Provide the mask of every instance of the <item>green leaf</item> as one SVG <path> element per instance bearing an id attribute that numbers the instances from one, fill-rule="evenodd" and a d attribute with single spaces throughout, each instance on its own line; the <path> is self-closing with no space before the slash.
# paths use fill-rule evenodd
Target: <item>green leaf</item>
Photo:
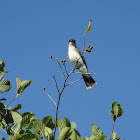
<path id="1" fill-rule="evenodd" d="M 71 140 L 80 140 L 81 139 L 80 136 L 79 132 L 75 129 L 73 129 L 71 134 L 70 137 Z"/>
<path id="2" fill-rule="evenodd" d="M 6 92 L 10 90 L 11 89 L 10 82 L 9 80 L 3 78 L 0 82 L 0 92 Z"/>
<path id="3" fill-rule="evenodd" d="M 47 136 L 47 140 L 56 140 L 54 137 L 54 135 L 55 134 L 51 133 Z"/>
<path id="4" fill-rule="evenodd" d="M 3 116 L 4 118 L 4 116 L 6 112 L 6 105 L 4 103 L 0 103 L 0 121 Z"/>
<path id="5" fill-rule="evenodd" d="M 30 119 L 30 123 L 29 121 L 25 127 L 25 129 L 29 130 L 30 131 L 32 129 L 34 121 L 34 119 Z"/>
<path id="6" fill-rule="evenodd" d="M 100 139 L 102 135 L 102 132 L 98 126 L 94 124 L 92 124 L 92 135 L 96 137 L 98 139 Z"/>
<path id="7" fill-rule="evenodd" d="M 87 34 L 91 29 L 91 21 L 90 19 L 88 27 L 86 31 Z"/>
<path id="8" fill-rule="evenodd" d="M 5 63 L 2 59 L 0 62 L 0 70 L 4 68 L 5 64 Z"/>
<path id="9" fill-rule="evenodd" d="M 33 124 L 33 130 L 37 132 L 38 132 L 39 129 L 41 133 L 42 135 L 44 139 L 45 137 L 45 126 L 43 122 L 41 121 L 43 120 L 35 119 L 34 123 Z"/>
<path id="10" fill-rule="evenodd" d="M 6 109 L 6 105 L 2 103 L 0 103 L 0 129 L 2 129 L 6 128 L 7 124 L 5 120 Z"/>
<path id="11" fill-rule="evenodd" d="M 113 114 L 111 114 L 113 117 L 114 122 L 118 116 L 119 118 L 123 113 L 122 105 L 121 107 L 120 104 L 116 103 L 118 102 L 116 101 L 112 103 L 112 108 L 111 113 Z"/>
<path id="12" fill-rule="evenodd" d="M 21 109 L 21 104 L 18 104 L 16 108 L 15 106 L 14 110 L 13 108 L 12 111 L 18 111 L 16 110 Z"/>
<path id="13" fill-rule="evenodd" d="M 81 138 L 81 140 L 90 140 L 90 138 L 86 137 L 85 138 Z"/>
<path id="14" fill-rule="evenodd" d="M 120 140 L 121 136 L 118 136 L 118 138 L 117 136 L 115 140 Z"/>
<path id="15" fill-rule="evenodd" d="M 8 73 L 8 71 L 4 71 L 4 73 Z"/>
<path id="16" fill-rule="evenodd" d="M 3 67 L 4 69 L 5 63 L 2 59 L 2 61 L 0 61 L 0 80 L 3 75 L 4 73 Z"/>
<path id="17" fill-rule="evenodd" d="M 4 71 L 1 70 L 0 73 L 0 81 L 3 75 L 4 75 Z"/>
<path id="18" fill-rule="evenodd" d="M 7 113 L 5 117 L 5 120 L 7 124 L 10 124 L 14 122 L 13 119 L 12 114 L 11 116 L 10 110 L 7 110 Z"/>
<path id="19" fill-rule="evenodd" d="M 65 124 L 63 120 L 58 118 L 57 120 L 57 124 L 59 129 L 59 133 L 61 133 L 62 130 L 65 126 Z"/>
<path id="20" fill-rule="evenodd" d="M 37 128 L 34 130 L 34 134 L 37 134 L 38 133 L 39 135 L 40 129 L 39 128 Z M 34 127 L 34 126 L 33 126 Z M 33 129 L 34 129 L 34 128 Z"/>
<path id="21" fill-rule="evenodd" d="M 66 127 L 71 127 L 71 125 L 70 121 L 66 118 L 64 116 L 64 123 Z"/>
<path id="22" fill-rule="evenodd" d="M 24 134 L 21 138 L 21 140 L 41 140 L 37 138 L 35 134 L 27 133 L 28 134 Z"/>
<path id="23" fill-rule="evenodd" d="M 64 116 L 64 120 L 58 118 L 57 121 L 57 123 L 59 130 L 60 133 L 62 129 L 66 127 L 71 127 L 71 125 L 70 121 L 66 118 Z"/>
<path id="24" fill-rule="evenodd" d="M 20 122 L 15 124 L 11 127 L 11 129 L 15 136 L 20 130 Z"/>
<path id="25" fill-rule="evenodd" d="M 22 117 L 19 112 L 13 111 L 11 111 L 11 114 L 15 123 L 15 124 L 20 123 L 21 123 Z"/>
<path id="26" fill-rule="evenodd" d="M 52 132 L 52 129 L 48 128 L 50 127 L 45 127 L 45 137 L 49 136 Z"/>
<path id="27" fill-rule="evenodd" d="M 34 116 L 36 115 L 34 114 L 30 113 L 32 114 L 28 114 L 22 117 L 21 126 L 21 128 L 30 121 L 31 121 Z"/>
<path id="28" fill-rule="evenodd" d="M 113 131 L 112 136 L 113 140 L 120 140 L 121 136 L 118 136 L 117 138 L 116 133 L 117 132 Z"/>
<path id="29" fill-rule="evenodd" d="M 24 112 L 22 115 L 23 118 L 25 116 L 33 113 L 30 112 Z"/>
<path id="30" fill-rule="evenodd" d="M 101 136 L 100 140 L 105 140 L 107 137 L 108 136 Z"/>
<path id="31" fill-rule="evenodd" d="M 50 116 L 44 117 L 42 120 L 42 121 L 46 127 L 48 127 L 52 129 L 55 127 L 55 126 L 52 120 L 52 115 Z"/>
<path id="32" fill-rule="evenodd" d="M 16 77 L 17 85 L 17 90 L 18 94 L 22 93 L 32 82 L 33 81 L 26 80 L 22 82 L 21 81 L 18 77 Z"/>
<path id="33" fill-rule="evenodd" d="M 117 132 L 113 131 L 112 136 L 113 139 L 117 138 L 116 137 L 116 133 Z"/>
<path id="34" fill-rule="evenodd" d="M 21 82 L 21 80 L 17 77 L 16 76 L 17 88 L 18 89 L 19 89 Z"/>
<path id="35" fill-rule="evenodd" d="M 8 136 L 13 135 L 13 133 L 11 129 L 12 126 L 9 126 L 7 129 L 7 134 L 10 135 Z"/>
<path id="36" fill-rule="evenodd" d="M 64 140 L 68 138 L 69 133 L 71 129 L 70 127 L 66 127 L 64 128 L 63 128 L 59 136 L 58 140 Z"/>
<path id="37" fill-rule="evenodd" d="M 76 123 L 75 122 L 71 122 L 71 128 L 77 129 L 76 128 Z"/>
<path id="38" fill-rule="evenodd" d="M 52 114 L 51 116 L 47 116 L 42 119 L 42 121 L 44 124 L 46 126 L 52 117 Z"/>
<path id="39" fill-rule="evenodd" d="M 90 140 L 100 140 L 96 138 L 97 137 L 92 135 L 90 138 Z"/>
<path id="40" fill-rule="evenodd" d="M 0 130 L 6 128 L 7 127 L 7 123 L 6 123 L 5 119 L 2 119 L 0 122 L 1 122 L 0 125 Z"/>

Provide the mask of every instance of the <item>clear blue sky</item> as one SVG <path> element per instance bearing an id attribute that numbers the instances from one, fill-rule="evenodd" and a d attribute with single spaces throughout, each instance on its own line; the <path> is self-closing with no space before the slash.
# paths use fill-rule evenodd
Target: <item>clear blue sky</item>
<path id="1" fill-rule="evenodd" d="M 60 59 L 66 59 L 66 64 L 69 72 L 73 66 L 67 61 L 68 39 L 75 38 L 77 42 L 77 45 L 81 50 L 84 42 L 82 37 L 88 25 L 89 20 L 92 19 L 92 29 L 86 36 L 86 46 L 91 43 L 94 47 L 92 54 L 85 57 L 87 62 L 88 68 L 90 72 L 95 72 L 97 76 L 93 76 L 97 83 L 97 86 L 91 90 L 86 90 L 83 80 L 66 88 L 61 99 L 59 111 L 59 118 L 66 117 L 77 123 L 77 129 L 80 133 L 82 137 L 91 137 L 91 127 L 93 123 L 99 126 L 105 135 L 109 136 L 112 129 L 112 119 L 110 116 L 111 105 L 113 101 L 118 101 L 123 107 L 124 113 L 122 117 L 118 118 L 115 127 L 117 134 L 128 140 L 134 140 L 138 138 L 139 130 L 139 125 L 140 87 L 140 7 L 139 9 L 140 2 L 137 0 L 121 0 L 113 1 L 115 0 L 100 1 L 96 0 L 80 1 L 73 0 L 69 1 L 64 0 L 60 1 L 34 0 L 26 1 L 28 0 L 20 1 L 14 0 L 8 1 L 0 0 L 0 60 L 4 60 L 6 64 L 5 70 L 9 70 L 9 74 L 5 74 L 4 77 L 10 80 L 12 88 L 10 92 L 5 93 L 0 97 L 5 97 L 9 100 L 6 103 L 12 99 L 16 90 L 16 77 L 18 77 L 22 80 L 33 80 L 32 85 L 23 93 L 24 97 L 20 97 L 11 104 L 12 108 L 21 102 L 22 108 L 21 113 L 26 112 L 32 112 L 36 114 L 36 117 L 41 119 L 46 116 L 53 114 L 53 119 L 55 115 L 55 106 L 42 90 L 43 86 L 45 86 L 48 93 L 57 101 L 58 95 L 57 91 L 47 80 L 53 80 L 52 75 L 55 75 L 60 87 L 62 86 L 63 81 L 63 77 L 59 68 L 56 62 L 50 59 L 50 54 Z M 80 74 L 74 74 L 68 82 L 81 78 Z M 0 136 L 3 136 L 2 132 L 0 132 Z"/>

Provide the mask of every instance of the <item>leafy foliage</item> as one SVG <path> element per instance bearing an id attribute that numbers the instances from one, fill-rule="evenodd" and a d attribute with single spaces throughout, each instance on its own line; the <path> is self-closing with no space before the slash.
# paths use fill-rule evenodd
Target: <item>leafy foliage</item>
<path id="1" fill-rule="evenodd" d="M 23 92 L 32 82 L 33 81 L 26 80 L 22 82 L 21 81 L 18 77 L 16 78 L 17 84 L 17 93 L 19 94 Z"/>
<path id="2" fill-rule="evenodd" d="M 63 140 L 68 139 L 71 128 L 69 127 L 64 127 L 60 133 L 58 140 Z"/>
<path id="3" fill-rule="evenodd" d="M 57 125 L 58 123 L 59 132 L 62 133 L 60 132 L 64 129 L 63 128 L 67 127 L 71 127 L 71 125 L 70 121 L 66 118 L 64 116 L 64 120 L 58 118 Z"/>
<path id="4" fill-rule="evenodd" d="M 77 140 L 80 139 L 80 133 L 75 129 L 76 127 L 76 123 L 75 122 L 71 122 L 66 118 L 64 116 L 64 120 L 58 118 L 58 126 L 60 135 L 59 136 L 59 140 L 68 139 L 74 140 L 77 139 Z"/>
<path id="5" fill-rule="evenodd" d="M 113 140 L 120 140 L 121 136 L 118 136 L 117 138 L 116 133 L 114 130 L 112 134 Z"/>
<path id="6" fill-rule="evenodd" d="M 46 127 L 48 127 L 52 129 L 55 127 L 55 126 L 52 120 L 52 114 L 51 116 L 47 116 L 42 119 L 42 121 Z"/>
<path id="7" fill-rule="evenodd" d="M 10 90 L 11 89 L 10 82 L 9 80 L 3 78 L 0 82 L 0 92 L 6 92 Z"/>
<path id="8" fill-rule="evenodd" d="M 0 80 L 2 76 L 3 76 L 4 72 L 5 61 L 4 63 L 3 59 L 1 62 L 0 60 Z"/>
<path id="9" fill-rule="evenodd" d="M 103 140 L 108 136 L 103 136 L 103 134 L 101 130 L 97 125 L 93 124 L 92 125 L 92 137 L 91 135 L 92 139 L 94 138 L 96 140 L 96 139 L 99 140 Z"/>
<path id="10" fill-rule="evenodd" d="M 111 113 L 113 114 L 111 114 L 113 117 L 114 122 L 118 116 L 119 118 L 123 113 L 123 109 L 122 108 L 124 107 L 120 106 L 121 105 L 116 102 L 118 101 L 116 101 L 112 103 L 112 108 Z"/>
<path id="11" fill-rule="evenodd" d="M 90 19 L 88 27 L 86 31 L 87 34 L 91 29 L 91 21 Z"/>

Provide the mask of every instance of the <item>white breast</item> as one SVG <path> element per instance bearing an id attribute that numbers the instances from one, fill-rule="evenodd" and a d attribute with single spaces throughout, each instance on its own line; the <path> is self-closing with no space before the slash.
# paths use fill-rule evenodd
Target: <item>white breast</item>
<path id="1" fill-rule="evenodd" d="M 74 46 L 69 45 L 68 54 L 69 60 L 74 66 L 76 64 L 78 59 L 80 60 L 80 56 L 78 52 L 76 50 Z"/>
<path id="2" fill-rule="evenodd" d="M 78 68 L 80 72 L 85 72 L 86 74 L 87 70 L 86 66 L 85 66 L 83 61 L 80 55 L 77 51 L 75 47 L 71 45 L 69 45 L 68 54 L 69 61 L 75 66 L 77 67 L 75 68 Z"/>

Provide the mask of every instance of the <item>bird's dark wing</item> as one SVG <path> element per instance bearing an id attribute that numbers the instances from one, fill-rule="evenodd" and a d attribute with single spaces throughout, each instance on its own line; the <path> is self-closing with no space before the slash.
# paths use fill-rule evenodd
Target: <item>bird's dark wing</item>
<path id="1" fill-rule="evenodd" d="M 87 69 L 87 65 L 85 59 L 83 55 L 78 47 L 75 47 L 77 52 L 79 53 L 83 61 L 86 66 Z"/>

